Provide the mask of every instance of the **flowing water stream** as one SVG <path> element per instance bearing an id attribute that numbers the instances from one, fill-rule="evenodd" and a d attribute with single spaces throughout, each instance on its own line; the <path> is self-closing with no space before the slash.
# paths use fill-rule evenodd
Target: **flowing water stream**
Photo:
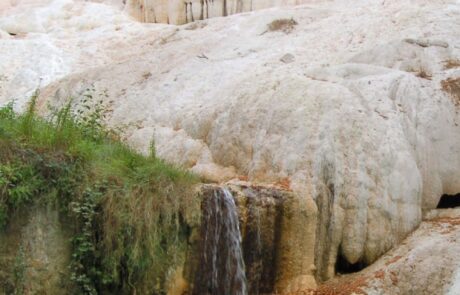
<path id="1" fill-rule="evenodd" d="M 247 282 L 243 257 L 243 253 L 241 245 L 242 241 L 239 225 L 237 210 L 232 194 L 227 188 L 222 188 L 218 190 L 215 190 L 213 196 L 209 198 L 205 201 L 204 220 L 203 229 L 204 233 L 202 254 L 200 258 L 200 264 L 198 278 L 195 285 L 194 294 L 223 295 L 247 295 Z"/>

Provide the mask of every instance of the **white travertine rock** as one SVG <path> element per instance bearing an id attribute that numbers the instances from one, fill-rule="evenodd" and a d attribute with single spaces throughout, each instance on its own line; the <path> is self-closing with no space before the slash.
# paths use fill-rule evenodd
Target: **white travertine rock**
<path id="1" fill-rule="evenodd" d="M 119 10 L 101 3 L 58 0 L 45 7 L 34 7 L 30 24 L 24 23 L 22 14 L 10 13 L 0 19 L 0 30 L 20 34 L 0 40 L 0 68 L 0 104 L 17 97 L 19 107 L 25 103 L 24 97 L 40 84 L 43 88 L 40 104 L 45 113 L 47 103 L 59 104 L 89 88 L 97 95 L 107 90 L 106 100 L 112 111 L 108 123 L 113 126 L 125 126 L 126 141 L 146 153 L 153 138 L 159 157 L 181 165 L 219 182 L 244 174 L 252 181 L 273 182 L 289 179 L 292 190 L 315 199 L 318 208 L 317 259 L 318 276 L 324 279 L 333 276 L 336 256 L 339 251 L 351 264 L 360 261 L 371 263 L 421 224 L 422 210 L 434 208 L 442 194 L 460 193 L 460 116 L 451 96 L 442 89 L 441 80 L 460 77 L 460 68 L 445 68 L 447 60 L 460 60 L 460 3 L 454 0 L 326 1 L 288 8 L 275 8 L 179 26 L 135 23 Z M 292 18 L 297 22 L 291 33 L 267 30 L 267 25 L 275 20 Z M 296 57 L 290 64 L 279 60 L 288 53 Z"/>
<path id="2" fill-rule="evenodd" d="M 138 20 L 144 22 L 179 24 L 183 24 L 194 21 L 207 19 L 213 17 L 226 16 L 238 13 L 253 11 L 272 7 L 297 5 L 315 2 L 315 0 L 223 0 L 128 0 L 126 6 L 127 11 Z"/>
<path id="3" fill-rule="evenodd" d="M 435 294 L 443 294 L 450 295 L 459 294 L 460 263 L 457 257 L 460 250 L 460 226 L 459 211 L 441 212 L 446 210 L 434 210 L 433 215 L 446 216 L 429 220 L 424 220 L 418 229 L 407 238 L 400 246 L 386 254 L 375 263 L 354 277 L 362 277 L 365 281 L 361 289 L 365 294 L 378 295 L 393 294 L 397 295 L 412 294 L 428 295 Z M 340 280 L 347 284 L 353 284 L 353 278 L 344 276 Z"/>

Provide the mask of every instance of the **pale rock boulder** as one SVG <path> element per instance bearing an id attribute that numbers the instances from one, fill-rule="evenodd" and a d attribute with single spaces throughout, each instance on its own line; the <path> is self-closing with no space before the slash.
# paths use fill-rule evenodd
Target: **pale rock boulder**
<path id="1" fill-rule="evenodd" d="M 418 229 L 405 240 L 402 245 L 386 254 L 371 266 L 351 278 L 346 276 L 339 279 L 348 285 L 359 278 L 366 282 L 359 288 L 368 295 L 401 294 L 418 294 L 422 295 L 441 294 L 451 295 L 459 294 L 460 288 L 459 284 L 460 264 L 457 257 L 460 246 L 458 242 L 460 238 L 460 217 L 458 209 L 432 210 L 428 219 L 423 221 Z"/>

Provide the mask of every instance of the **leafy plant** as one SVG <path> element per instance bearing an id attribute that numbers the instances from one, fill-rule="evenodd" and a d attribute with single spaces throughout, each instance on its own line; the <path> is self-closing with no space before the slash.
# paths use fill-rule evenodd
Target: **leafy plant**
<path id="1" fill-rule="evenodd" d="M 102 273 L 97 264 L 97 245 L 94 237 L 95 233 L 94 229 L 95 227 L 94 219 L 97 214 L 97 205 L 103 195 L 97 188 L 87 188 L 83 193 L 81 200 L 76 200 L 70 203 L 71 210 L 75 217 L 80 221 L 82 226 L 78 234 L 72 239 L 73 249 L 71 268 L 71 279 L 79 285 L 86 294 L 97 294 L 96 286 L 97 282 L 101 279 Z M 107 281 L 102 282 L 107 284 Z"/>

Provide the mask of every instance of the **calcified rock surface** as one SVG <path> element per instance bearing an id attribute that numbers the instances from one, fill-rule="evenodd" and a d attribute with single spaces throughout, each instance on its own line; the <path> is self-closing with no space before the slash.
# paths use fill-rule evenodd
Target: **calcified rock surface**
<path id="1" fill-rule="evenodd" d="M 434 208 L 442 194 L 454 194 L 460 192 L 460 133 L 458 108 L 459 94 L 455 87 L 448 87 L 441 81 L 458 81 L 460 74 L 460 3 L 454 0 L 324 1 L 294 7 L 265 10 L 196 22 L 182 26 L 142 24 L 132 21 L 119 7 L 98 3 L 59 0 L 2 9 L 0 23 L 0 68 L 0 103 L 16 97 L 18 108 L 25 104 L 24 97 L 39 85 L 43 87 L 40 102 L 44 114 L 48 103 L 63 104 L 71 95 L 77 97 L 87 90 L 104 99 L 110 108 L 109 125 L 124 126 L 125 139 L 136 148 L 146 152 L 153 138 L 159 156 L 214 180 L 222 181 L 242 175 L 255 182 L 288 181 L 294 191 L 315 201 L 318 208 L 316 258 L 317 276 L 323 280 L 333 275 L 336 256 L 339 252 L 351 263 L 371 263 L 397 243 L 421 223 L 423 209 Z"/>
<path id="2" fill-rule="evenodd" d="M 355 274 L 340 276 L 319 287 L 319 294 L 333 294 L 332 290 L 339 290 L 345 294 L 352 294 L 353 290 L 357 294 L 382 295 L 390 294 L 394 295 L 413 294 L 427 295 L 436 294 L 454 295 L 460 293 L 460 278 L 458 254 L 460 250 L 460 209 L 452 209 L 434 210 L 429 213 L 418 229 L 402 242 L 401 246 L 389 252 L 367 269 Z"/>
<path id="3" fill-rule="evenodd" d="M 207 19 L 213 17 L 226 16 L 237 13 L 253 11 L 272 7 L 292 5 L 297 5 L 314 2 L 314 0 L 128 0 L 126 4 L 126 10 L 139 21 L 158 23 L 183 24 L 194 21 Z"/>

